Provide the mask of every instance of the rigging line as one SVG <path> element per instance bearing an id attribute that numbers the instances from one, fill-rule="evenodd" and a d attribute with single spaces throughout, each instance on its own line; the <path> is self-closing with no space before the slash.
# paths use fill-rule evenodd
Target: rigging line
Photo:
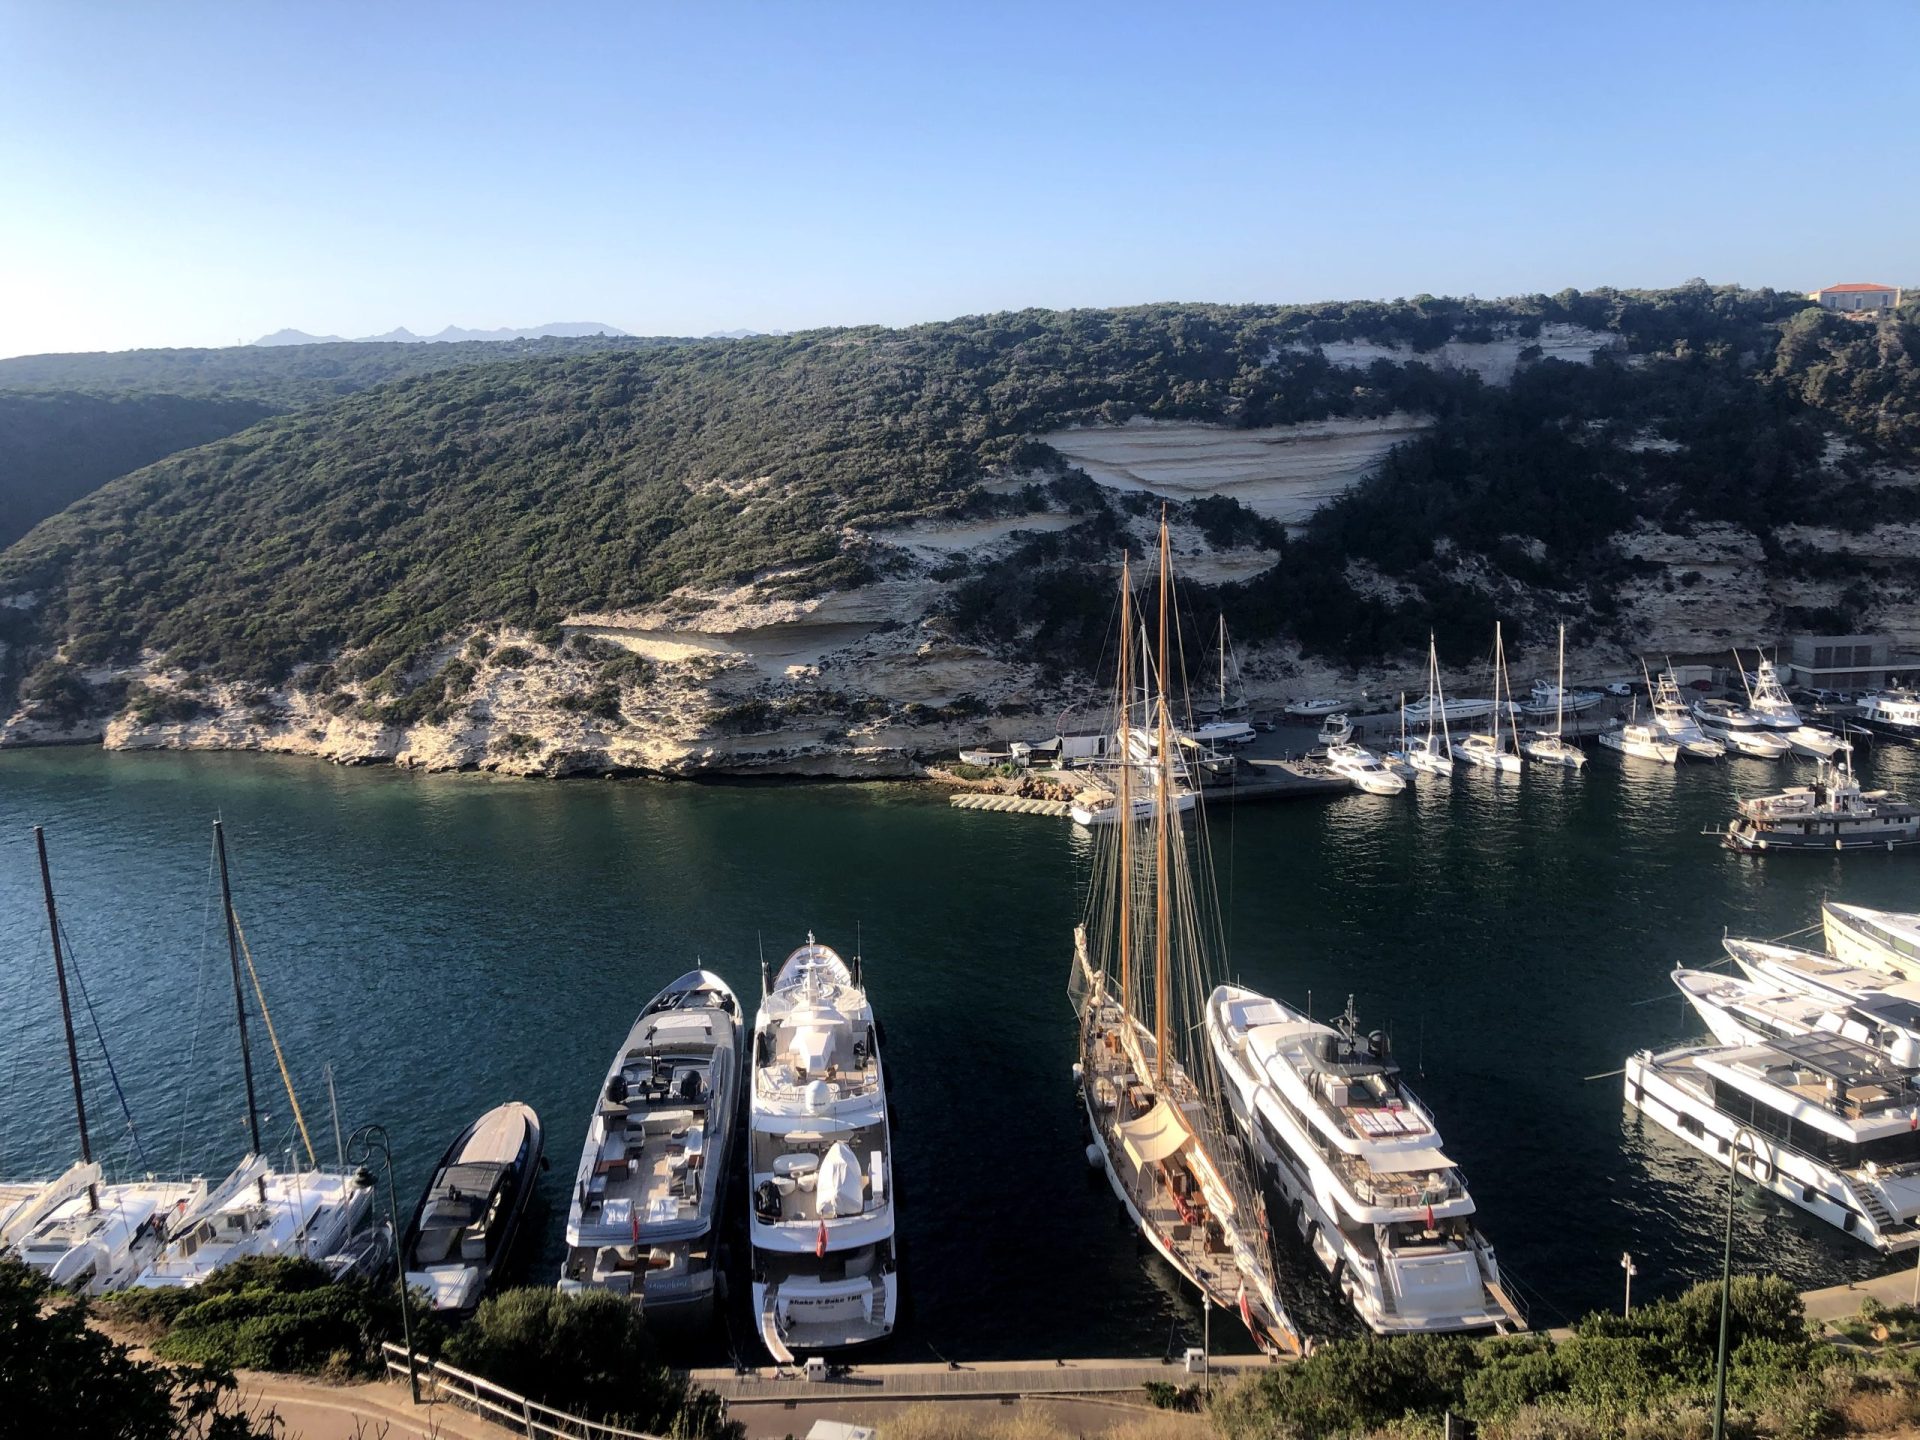
<path id="1" fill-rule="evenodd" d="M 186 1074 L 194 1075 L 197 1049 L 204 1021 L 204 984 L 211 913 L 211 896 L 215 861 L 213 843 L 209 842 L 208 878 L 203 886 L 203 919 L 196 975 L 194 1007 L 194 1024 L 187 1057 Z M 191 1091 L 183 1086 L 181 1090 L 181 1108 L 175 1169 L 177 1173 L 186 1173 L 187 1140 L 193 1109 Z"/>
<path id="2" fill-rule="evenodd" d="M 232 916 L 235 929 L 283 1082 L 301 1138 L 307 1152 L 309 1167 L 318 1168 L 314 1150 L 264 995 L 243 929 L 236 912 Z"/>
<path id="3" fill-rule="evenodd" d="M 153 1173 L 128 1104 L 110 1051 L 89 994 L 73 943 L 62 920 L 57 922 L 66 951 L 67 965 L 72 972 L 106 1065 L 114 1093 L 119 1104 L 143 1172 Z"/>

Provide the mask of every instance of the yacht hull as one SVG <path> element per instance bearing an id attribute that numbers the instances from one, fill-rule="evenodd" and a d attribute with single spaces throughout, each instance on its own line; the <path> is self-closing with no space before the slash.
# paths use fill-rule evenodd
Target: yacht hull
<path id="1" fill-rule="evenodd" d="M 491 1109 L 460 1133 L 444 1153 L 412 1215 L 402 1248 L 409 1285 L 427 1291 L 433 1310 L 455 1316 L 469 1314 L 491 1290 L 496 1277 L 510 1261 L 533 1191 L 543 1152 L 543 1131 L 534 1110 L 517 1102 Z M 444 1180 L 459 1189 L 458 1165 L 504 1164 L 496 1192 L 503 1202 L 496 1221 L 473 1237 L 478 1255 L 442 1258 L 440 1262 L 416 1271 L 414 1255 Z"/>
<path id="2" fill-rule="evenodd" d="M 1630 1058 L 1624 1071 L 1624 1095 L 1629 1107 L 1722 1167 L 1733 1166 L 1743 1178 L 1884 1253 L 1908 1252 L 1920 1246 L 1920 1228 L 1888 1215 L 1883 1223 L 1845 1176 L 1781 1146 L 1717 1110 L 1670 1079 L 1648 1051 Z"/>

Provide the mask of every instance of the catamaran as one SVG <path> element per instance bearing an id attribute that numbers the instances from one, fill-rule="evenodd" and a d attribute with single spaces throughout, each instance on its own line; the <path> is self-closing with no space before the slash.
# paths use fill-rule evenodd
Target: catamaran
<path id="1" fill-rule="evenodd" d="M 128 1286 L 158 1251 L 169 1225 L 198 1212 L 208 1193 L 204 1178 L 175 1181 L 148 1179 L 116 1184 L 101 1183 L 101 1167 L 95 1163 L 67 980 L 68 960 L 54 894 L 43 829 L 36 825 L 34 832 L 48 920 L 75 1111 L 80 1162 L 56 1183 L 25 1187 L 17 1208 L 0 1203 L 0 1255 L 10 1254 L 55 1284 L 99 1296 Z"/>
<path id="2" fill-rule="evenodd" d="M 566 1224 L 567 1251 L 558 1287 L 563 1293 L 596 1289 L 622 1296 L 654 1319 L 699 1325 L 712 1315 L 718 1284 L 720 1234 L 739 1106 L 742 1057 L 742 1014 L 734 993 L 718 975 L 698 968 L 674 979 L 647 1003 L 628 1032 L 600 1088 L 575 1177 Z"/>
<path id="3" fill-rule="evenodd" d="M 1504 773 L 1518 774 L 1521 767 L 1520 759 L 1501 732 L 1502 715 L 1506 712 L 1511 730 L 1511 699 L 1506 670 L 1501 624 L 1497 622 L 1492 676 L 1493 698 L 1490 710 L 1491 726 L 1489 733 L 1476 732 L 1467 736 L 1453 748 L 1454 756 L 1474 766 L 1491 770 L 1497 775 Z"/>
<path id="4" fill-rule="evenodd" d="M 1230 1122 L 1219 1072 L 1197 1029 L 1214 962 L 1208 940 L 1215 932 L 1200 909 L 1214 893 L 1210 882 L 1195 876 L 1185 827 L 1175 825 L 1163 803 L 1147 827 L 1129 823 L 1113 827 L 1099 848 L 1086 918 L 1075 930 L 1069 989 L 1076 1009 L 1078 1056 L 1074 1069 L 1090 1132 L 1089 1163 L 1101 1168 L 1128 1215 L 1154 1250 L 1210 1303 L 1236 1311 L 1263 1351 L 1297 1350 L 1301 1342 L 1279 1296 L 1264 1203 Z M 1170 546 L 1163 514 L 1160 535 L 1158 676 L 1147 719 L 1165 738 L 1171 731 L 1168 660 L 1171 613 Z M 1131 577 L 1123 560 L 1120 601 L 1120 657 L 1115 708 L 1122 730 L 1131 723 Z M 1127 765 L 1118 772 L 1124 814 L 1137 778 Z M 1164 795 L 1169 779 L 1157 770 L 1149 782 Z"/>
<path id="5" fill-rule="evenodd" d="M 1585 765 L 1587 757 L 1580 747 L 1565 739 L 1564 728 L 1566 692 L 1564 687 L 1565 671 L 1565 627 L 1563 623 L 1559 628 L 1558 682 L 1551 688 L 1556 702 L 1554 731 L 1550 734 L 1536 733 L 1522 743 L 1521 748 L 1526 757 L 1540 763 L 1578 769 Z"/>
<path id="6" fill-rule="evenodd" d="M 1382 1035 L 1362 1036 L 1350 1004 L 1335 1026 L 1320 1024 L 1275 1000 L 1238 986 L 1222 985 L 1209 998 L 1205 1024 L 1214 1059 L 1226 1079 L 1230 1110 L 1313 1252 L 1368 1327 L 1381 1334 L 1524 1329 L 1524 1320 L 1502 1287 L 1493 1249 L 1474 1223 L 1475 1207 L 1460 1172 L 1445 1152 L 1432 1116 L 1406 1086 Z"/>
<path id="7" fill-rule="evenodd" d="M 1429 658 L 1429 687 L 1423 718 L 1426 725 L 1426 734 L 1403 746 L 1405 761 L 1415 769 L 1439 775 L 1451 775 L 1454 765 L 1448 723 L 1448 704 L 1443 691 L 1437 659 L 1437 648 L 1434 636 L 1430 633 Z M 1408 708 L 1402 704 L 1402 727 L 1412 717 Z"/>
<path id="8" fill-rule="evenodd" d="M 810 935 L 769 981 L 763 967 L 763 995 L 754 1025 L 748 1170 L 751 1197 L 752 1311 L 762 1343 L 776 1362 L 878 1340 L 893 1332 L 899 1305 L 893 1164 L 879 1033 L 856 954 L 851 965 Z"/>

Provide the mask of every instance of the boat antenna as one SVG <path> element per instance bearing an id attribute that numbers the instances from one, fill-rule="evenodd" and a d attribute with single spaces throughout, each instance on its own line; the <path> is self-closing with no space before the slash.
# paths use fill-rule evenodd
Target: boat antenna
<path id="1" fill-rule="evenodd" d="M 1753 704 L 1754 696 L 1752 684 L 1747 680 L 1747 676 L 1736 645 L 1733 651 L 1736 672 L 1740 677 L 1748 699 L 1749 706 Z M 1762 657 L 1758 650 L 1756 656 L 1756 673 Z"/>
<path id="2" fill-rule="evenodd" d="M 50 930 L 66 1045 L 73 1088 L 82 1163 L 91 1163 L 92 1158 L 82 1079 L 80 1071 L 61 941 L 60 928 L 52 885 L 43 827 L 35 825 L 34 833 Z M 90 1182 L 87 1189 L 89 1211 L 99 1211 L 97 1184 Z"/>
<path id="3" fill-rule="evenodd" d="M 770 991 L 770 973 L 764 947 L 764 938 L 762 934 L 756 931 L 756 940 L 759 956 L 760 976 L 762 983 L 762 993 L 763 999 Z"/>
<path id="4" fill-rule="evenodd" d="M 254 1154 L 261 1153 L 260 1128 L 248 1034 L 246 1003 L 241 979 L 239 942 L 231 894 L 223 824 L 216 819 L 214 829 L 219 866 L 222 898 L 228 938 L 230 961 L 247 1103 L 248 1126 L 251 1149 Z M 264 1192 L 264 1176 L 261 1183 Z"/>
<path id="5" fill-rule="evenodd" d="M 851 969 L 851 977 L 853 985 L 857 988 L 862 986 L 862 974 L 863 970 L 862 953 L 863 947 L 861 921 L 856 917 L 856 939 L 855 952 Z"/>
<path id="6" fill-rule="evenodd" d="M 337 1165 L 343 1174 L 346 1170 L 342 1134 L 333 1071 L 330 1062 L 324 1066 L 324 1074 L 328 1090 L 333 1130 L 336 1146 Z"/>

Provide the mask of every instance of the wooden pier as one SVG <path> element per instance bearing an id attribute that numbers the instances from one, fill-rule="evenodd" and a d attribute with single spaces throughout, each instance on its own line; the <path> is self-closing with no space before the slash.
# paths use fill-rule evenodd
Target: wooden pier
<path id="1" fill-rule="evenodd" d="M 1058 818 L 1069 818 L 1072 806 L 1066 801 L 1029 798 L 993 792 L 970 792 L 951 796 L 950 801 L 952 808 L 1047 816 Z"/>

